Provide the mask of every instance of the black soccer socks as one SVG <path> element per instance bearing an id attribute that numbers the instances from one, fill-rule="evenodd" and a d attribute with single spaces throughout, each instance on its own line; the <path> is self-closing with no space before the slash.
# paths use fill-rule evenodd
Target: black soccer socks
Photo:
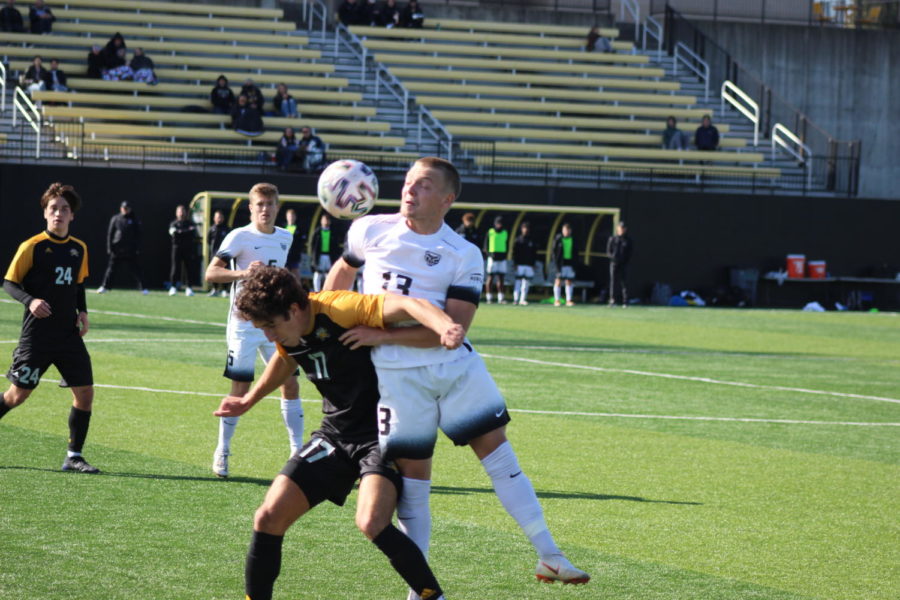
<path id="1" fill-rule="evenodd" d="M 70 432 L 68 450 L 72 452 L 80 453 L 83 447 L 88 431 L 91 415 L 91 411 L 83 411 L 73 406 L 71 409 L 68 422 Z"/>
<path id="2" fill-rule="evenodd" d="M 7 413 L 12 409 L 5 402 L 5 397 L 0 394 L 0 420 Z"/>
<path id="3" fill-rule="evenodd" d="M 249 600 L 271 600 L 275 581 L 280 573 L 283 537 L 269 534 L 262 532 L 254 531 L 247 557 L 245 568 L 245 592 Z"/>
<path id="4" fill-rule="evenodd" d="M 381 533 L 371 541 L 387 556 L 392 566 L 415 592 L 424 600 L 441 597 L 442 591 L 424 556 L 416 544 L 393 525 L 389 524 Z"/>

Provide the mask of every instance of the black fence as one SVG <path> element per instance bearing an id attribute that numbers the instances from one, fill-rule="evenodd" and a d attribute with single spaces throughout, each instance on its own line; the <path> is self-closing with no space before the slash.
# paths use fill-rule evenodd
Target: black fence
<path id="1" fill-rule="evenodd" d="M 664 15 L 668 6 L 689 18 L 714 21 L 747 22 L 812 26 L 900 28 L 900 0 L 715 0 L 650 0 L 650 15 Z"/>
<path id="2" fill-rule="evenodd" d="M 760 107 L 760 139 L 769 140 L 774 126 L 779 123 L 795 134 L 807 147 L 812 157 L 813 176 L 816 186 L 841 194 L 852 196 L 857 195 L 860 151 L 860 140 L 846 141 L 838 140 L 812 122 L 809 117 L 744 68 L 725 50 L 669 4 L 665 12 L 665 42 L 668 53 L 673 54 L 676 45 L 681 42 L 702 58 L 709 66 L 710 79 L 709 85 L 717 94 L 725 80 L 730 81 L 751 97 Z M 794 150 L 806 157 L 808 150 L 795 146 Z"/>
<path id="3" fill-rule="evenodd" d="M 608 13 L 612 11 L 612 0 L 430 0 L 426 6 L 453 6 L 474 7 L 505 8 L 531 10 L 575 11 L 579 12 Z"/>

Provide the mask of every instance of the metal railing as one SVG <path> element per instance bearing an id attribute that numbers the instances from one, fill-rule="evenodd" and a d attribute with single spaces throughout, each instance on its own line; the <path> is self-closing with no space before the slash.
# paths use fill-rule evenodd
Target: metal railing
<path id="1" fill-rule="evenodd" d="M 634 36 L 633 40 L 636 45 L 640 38 L 640 7 L 637 0 L 620 0 L 619 22 L 626 23 L 626 15 L 630 15 L 634 23 Z"/>
<path id="2" fill-rule="evenodd" d="M 336 23 L 334 31 L 334 54 L 336 58 L 339 54 L 342 43 L 352 55 L 353 54 L 360 62 L 360 80 L 361 84 L 365 84 L 367 71 L 367 64 L 368 52 L 367 48 L 363 45 L 361 40 L 344 25 L 340 23 Z"/>
<path id="3" fill-rule="evenodd" d="M 665 22 L 665 44 L 668 55 L 673 55 L 678 44 L 688 46 L 709 65 L 710 86 L 717 90 L 726 81 L 731 81 L 759 105 L 760 132 L 762 136 L 770 135 L 774 124 L 781 123 L 800 138 L 820 160 L 813 173 L 814 187 L 851 196 L 858 194 L 859 183 L 860 140 L 838 140 L 811 121 L 809 117 L 744 68 L 722 47 L 672 7 L 667 6 Z"/>
<path id="4" fill-rule="evenodd" d="M 21 87 L 17 86 L 14 92 L 13 101 L 13 109 L 12 124 L 15 129 L 17 121 L 17 114 L 21 112 L 24 122 L 34 130 L 36 135 L 35 158 L 41 158 L 41 152 L 42 122 L 42 116 L 40 112 L 31 100 L 26 92 Z"/>
<path id="5" fill-rule="evenodd" d="M 410 102 L 410 94 L 408 90 L 389 70 L 383 63 L 378 62 L 374 64 L 375 78 L 374 92 L 375 94 L 375 102 L 378 103 L 380 96 L 380 90 L 383 88 L 401 104 L 403 108 L 403 127 L 407 127 Z"/>
<path id="6" fill-rule="evenodd" d="M 320 0 L 303 0 L 301 12 L 302 16 L 302 21 L 305 22 L 307 31 L 312 31 L 316 26 L 316 20 L 318 19 L 321 29 L 321 34 L 325 36 L 328 17 L 328 7 Z"/>
<path id="7" fill-rule="evenodd" d="M 653 16 L 647 16 L 644 22 L 642 41 L 642 49 L 646 52 L 651 52 L 648 43 L 648 37 L 656 40 L 656 50 L 657 58 L 661 58 L 663 53 L 663 45 L 664 31 L 662 25 Z"/>
<path id="8" fill-rule="evenodd" d="M 7 78 L 7 73 L 5 65 L 0 61 L 0 113 L 6 112 L 5 111 L 6 96 L 7 86 L 6 82 Z"/>
<path id="9" fill-rule="evenodd" d="M 680 61 L 703 82 L 705 91 L 705 99 L 707 102 L 709 98 L 710 76 L 710 71 L 709 64 L 698 54 L 682 42 L 677 42 L 674 47 L 673 75 L 677 76 Z"/>
<path id="10" fill-rule="evenodd" d="M 425 106 L 418 105 L 418 144 L 422 146 L 422 134 L 423 130 L 431 134 L 436 141 L 439 150 L 438 155 L 450 161 L 453 161 L 453 136 L 446 128 Z"/>
<path id="11" fill-rule="evenodd" d="M 873 28 L 895 29 L 900 28 L 900 0 L 846 0 L 842 1 L 802 0 L 779 1 L 767 0 L 742 0 L 738 2 L 731 0 L 649 0 L 649 15 L 660 15 L 665 13 L 667 6 L 692 19 L 716 22 L 749 22 L 763 24 L 780 24 L 854 28 Z"/>
<path id="12" fill-rule="evenodd" d="M 754 127 L 754 135 L 753 142 L 754 146 L 759 146 L 760 115 L 758 103 L 732 82 L 726 80 L 721 87 L 721 103 L 720 112 L 724 114 L 726 101 L 751 121 Z"/>
<path id="13" fill-rule="evenodd" d="M 786 127 L 780 123 L 776 123 L 773 127 L 771 135 L 771 148 L 772 160 L 775 160 L 776 154 L 776 145 L 780 146 L 798 161 L 806 170 L 808 179 L 807 184 L 811 189 L 812 183 L 812 174 L 814 169 L 813 160 L 813 154 L 809 147 L 797 136 Z"/>

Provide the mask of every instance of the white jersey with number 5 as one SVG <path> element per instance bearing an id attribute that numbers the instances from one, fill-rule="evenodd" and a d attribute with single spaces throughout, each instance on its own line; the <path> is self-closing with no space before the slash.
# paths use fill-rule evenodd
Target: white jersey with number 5
<path id="1" fill-rule="evenodd" d="M 216 255 L 216 256 L 229 264 L 229 268 L 235 270 L 245 270 L 252 262 L 259 261 L 265 265 L 283 267 L 286 262 L 287 254 L 293 240 L 292 234 L 282 227 L 275 227 L 273 233 L 267 234 L 259 231 L 253 223 L 233 230 L 226 235 Z M 234 301 L 242 286 L 242 279 L 232 282 L 231 297 L 231 304 L 229 312 L 228 329 L 246 330 L 254 328 L 252 324 L 237 317 L 234 311 Z"/>
<path id="2" fill-rule="evenodd" d="M 483 283 L 483 260 L 480 250 L 444 224 L 438 232 L 428 235 L 421 235 L 410 230 L 404 217 L 398 213 L 391 215 L 378 215 L 359 218 L 351 226 L 345 242 L 344 260 L 350 265 L 362 269 L 364 294 L 378 294 L 388 292 L 423 298 L 444 310 L 448 297 L 478 303 Z M 375 366 L 386 368 L 401 368 L 428 365 L 454 360 L 472 351 L 464 346 L 452 351 L 441 347 L 429 348 L 417 348 L 395 345 L 383 345 L 373 348 L 372 357 Z"/>

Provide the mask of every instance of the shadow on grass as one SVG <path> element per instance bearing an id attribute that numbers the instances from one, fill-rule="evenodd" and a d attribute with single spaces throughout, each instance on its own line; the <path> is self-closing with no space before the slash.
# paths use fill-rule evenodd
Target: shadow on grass
<path id="1" fill-rule="evenodd" d="M 685 501 L 663 500 L 657 500 L 634 496 L 629 496 L 585 493 L 581 492 L 537 491 L 537 497 L 544 499 L 565 499 L 602 501 L 615 500 L 648 503 L 659 503 L 675 505 L 701 506 L 702 503 Z M 443 486 L 432 486 L 432 492 L 440 494 L 457 495 L 477 494 L 481 493 L 492 494 L 496 492 L 491 488 L 467 488 Z"/>
<path id="2" fill-rule="evenodd" d="M 220 478 L 212 475 L 206 476 L 172 475 L 148 473 L 140 473 L 118 472 L 102 470 L 96 477 L 114 477 L 157 480 L 206 482 L 219 483 L 242 483 L 253 484 L 267 487 L 271 485 L 272 480 L 268 479 L 248 477 L 236 477 Z M 51 473 L 66 476 L 82 475 L 82 474 L 47 468 L 22 466 L 0 466 L 0 471 L 8 470 L 31 471 Z M 88 477 L 91 475 L 83 475 Z"/>

